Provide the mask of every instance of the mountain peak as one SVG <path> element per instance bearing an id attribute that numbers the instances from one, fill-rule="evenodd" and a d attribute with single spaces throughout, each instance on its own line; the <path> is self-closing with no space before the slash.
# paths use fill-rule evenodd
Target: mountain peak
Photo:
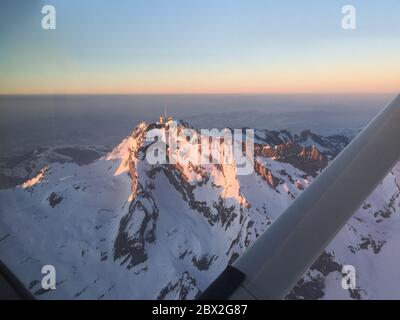
<path id="1" fill-rule="evenodd" d="M 307 131 L 297 136 L 287 131 L 255 130 L 254 171 L 247 175 L 238 175 L 235 164 L 158 163 L 150 164 L 144 155 L 153 141 L 146 141 L 146 135 L 153 128 L 168 130 L 173 121 L 180 128 L 193 128 L 183 120 L 164 119 L 152 123 L 140 122 L 130 135 L 111 151 L 106 154 L 99 151 L 97 160 L 86 158 L 82 162 L 77 152 L 83 152 L 83 148 L 55 148 L 34 153 L 1 173 L 22 174 L 21 179 L 26 182 L 18 187 L 0 191 L 0 232 L 7 235 L 4 258 L 7 262 L 39 298 L 139 298 L 143 299 L 164 298 L 186 299 L 195 297 L 266 230 L 346 144 L 347 140 L 342 136 L 326 137 Z M 374 257 L 389 240 L 385 232 L 386 222 L 397 217 L 394 213 L 400 200 L 396 175 L 400 177 L 399 170 L 394 170 L 350 222 L 293 291 L 289 297 L 323 297 L 330 294 L 337 294 L 342 298 L 372 294 L 367 282 L 360 281 L 361 290 L 337 292 L 329 279 L 340 276 L 340 266 L 361 258 L 362 252 L 369 251 L 362 258 L 374 261 Z M 43 293 L 35 280 L 41 263 L 49 261 L 64 268 L 57 270 L 60 279 L 67 279 L 55 289 Z M 8 210 L 17 200 L 20 208 L 16 212 Z M 29 242 L 24 241 L 25 232 L 29 234 Z M 33 252 L 36 259 L 30 259 Z"/>

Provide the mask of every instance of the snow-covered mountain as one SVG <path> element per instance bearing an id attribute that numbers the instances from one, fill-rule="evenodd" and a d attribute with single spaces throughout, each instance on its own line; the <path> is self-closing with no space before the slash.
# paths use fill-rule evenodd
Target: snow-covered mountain
<path id="1" fill-rule="evenodd" d="M 166 164 L 150 165 L 144 156 L 151 143 L 145 140 L 146 132 L 154 128 L 168 128 L 169 122 L 158 122 L 150 124 L 142 123 L 111 152 L 95 147 L 88 148 L 68 146 L 38 150 L 18 161 L 3 162 L 0 171 L 2 183 L 0 193 L 0 257 L 21 279 L 37 298 L 106 299 L 193 299 L 203 290 L 262 233 L 348 143 L 350 139 L 343 135 L 323 137 L 306 130 L 296 136 L 287 131 L 255 130 L 255 171 L 249 175 L 238 175 L 235 164 L 182 165 Z M 400 200 L 400 166 L 396 166 L 343 229 L 287 297 L 291 299 L 343 298 L 358 299 L 381 298 L 400 298 L 399 250 L 400 232 L 399 204 Z M 41 289 L 42 265 L 55 265 L 57 273 L 57 289 L 48 291 Z M 357 271 L 357 290 L 345 290 L 341 288 L 342 265 L 354 265 Z M 187 123 L 178 120 L 179 129 L 189 127 Z"/>

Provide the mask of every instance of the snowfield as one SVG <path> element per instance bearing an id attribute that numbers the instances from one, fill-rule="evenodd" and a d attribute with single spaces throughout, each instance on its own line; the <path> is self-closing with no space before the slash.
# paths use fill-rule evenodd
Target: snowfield
<path id="1" fill-rule="evenodd" d="M 256 130 L 255 169 L 251 175 L 237 175 L 235 164 L 182 166 L 169 164 L 150 165 L 145 159 L 146 148 L 145 135 L 150 128 L 167 126 L 167 123 L 141 124 L 111 152 L 91 148 L 91 152 L 98 152 L 97 160 L 76 161 L 76 153 L 70 145 L 67 154 L 57 154 L 57 149 L 39 151 L 30 158 L 6 168 L 0 167 L 2 175 L 13 177 L 16 186 L 5 186 L 0 192 L 0 259 L 6 263 L 38 299 L 193 299 L 202 291 L 264 231 L 316 177 L 350 140 L 344 136 L 321 137 L 309 131 L 293 136 L 287 131 Z M 400 192 L 400 166 L 397 164 L 288 295 L 287 299 L 400 299 L 400 219 L 399 214 Z M 47 291 L 41 288 L 41 270 L 44 265 L 55 265 L 58 288 Z M 357 290 L 344 290 L 341 286 L 343 265 L 353 265 L 357 272 Z M 181 127 L 187 126 L 184 122 L 178 122 Z"/>

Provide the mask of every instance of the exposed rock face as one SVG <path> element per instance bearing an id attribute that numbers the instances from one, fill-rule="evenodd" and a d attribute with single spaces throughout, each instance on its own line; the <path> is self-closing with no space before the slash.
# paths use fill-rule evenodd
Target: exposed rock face
<path id="1" fill-rule="evenodd" d="M 313 145 L 305 147 L 298 144 L 294 142 L 285 142 L 284 144 L 278 145 L 273 148 L 269 146 L 258 147 L 256 154 L 263 157 L 273 158 L 274 160 L 288 163 L 295 167 L 300 169 L 308 175 L 315 177 L 321 169 L 322 170 L 328 163 L 328 158 L 324 155 Z"/>
<path id="2" fill-rule="evenodd" d="M 157 207 L 149 192 L 145 190 L 141 190 L 136 196 L 134 201 L 130 205 L 128 214 L 121 219 L 119 231 L 114 244 L 114 260 L 123 258 L 122 264 L 128 262 L 127 268 L 131 268 L 147 260 L 147 254 L 145 248 L 146 243 L 153 243 L 156 239 L 155 233 L 156 223 L 159 212 Z"/>
<path id="3" fill-rule="evenodd" d="M 49 195 L 48 199 L 49 203 L 49 205 L 53 208 L 63 200 L 63 197 L 57 195 L 57 194 L 53 192 Z"/>
<path id="4" fill-rule="evenodd" d="M 284 162 L 288 163 L 304 172 L 308 175 L 315 177 L 328 163 L 335 156 L 350 142 L 349 138 L 337 135 L 328 137 L 322 137 L 315 134 L 308 130 L 303 131 L 300 135 L 292 136 L 288 131 L 269 131 L 265 130 L 262 143 L 256 141 L 255 150 L 255 154 L 261 157 L 271 158 L 276 161 Z"/>
<path id="5" fill-rule="evenodd" d="M 342 135 L 334 135 L 326 137 L 321 136 L 314 133 L 309 130 L 304 130 L 299 136 L 295 135 L 294 137 L 294 141 L 302 145 L 310 145 L 310 143 L 315 146 L 318 150 L 330 159 L 337 155 L 351 140 L 349 137 Z"/>
<path id="6" fill-rule="evenodd" d="M 0 172 L 10 177 L 20 175 L 24 182 L 13 189 L 0 190 L 0 257 L 12 266 L 36 295 L 41 298 L 103 299 L 130 298 L 153 299 L 193 299 L 219 275 L 228 263 L 233 263 L 274 221 L 348 143 L 349 139 L 343 136 L 322 137 L 309 131 L 294 135 L 287 131 L 255 130 L 255 171 L 243 176 L 237 174 L 236 164 L 197 164 L 189 161 L 187 165 L 175 164 L 148 164 L 146 153 L 155 141 L 146 141 L 146 133 L 153 128 L 168 129 L 171 123 L 167 121 L 162 123 L 139 124 L 132 134 L 110 152 L 93 162 L 85 158 L 83 163 L 72 162 L 75 152 L 62 147 L 43 150 L 44 154 L 34 152 L 27 158 L 15 160 L 15 167 L 0 166 Z M 400 201 L 400 169 L 397 165 L 358 211 L 288 295 L 286 299 L 324 299 L 328 298 L 357 299 L 373 298 L 376 291 L 367 274 L 359 273 L 356 290 L 343 290 L 340 286 L 343 265 L 367 266 L 372 273 L 381 270 L 380 263 L 388 260 L 387 255 L 400 240 L 397 236 L 400 225 L 399 207 Z M 39 289 L 37 274 L 32 271 L 49 262 L 64 266 L 58 273 L 59 281 L 58 290 L 43 291 Z M 191 128 L 189 124 L 179 120 L 178 129 Z M 27 230 L 30 241 L 26 241 L 20 230 Z M 21 210 L 9 212 L 16 203 L 20 204 Z"/>
<path id="7" fill-rule="evenodd" d="M 267 182 L 270 187 L 275 189 L 275 188 L 283 181 L 273 175 L 271 171 L 260 163 L 256 161 L 255 164 L 255 172 L 262 177 Z"/>
<path id="8" fill-rule="evenodd" d="M 162 300 L 166 299 L 171 300 L 171 299 L 180 300 L 194 299 L 200 295 L 201 291 L 197 288 L 196 281 L 188 272 L 184 272 L 178 280 L 174 282 L 169 282 L 166 287 L 161 290 L 157 297 L 157 300 Z"/>
<path id="9" fill-rule="evenodd" d="M 194 267 L 195 265 L 197 269 L 201 271 L 206 270 L 208 270 L 211 264 L 217 257 L 213 256 L 209 256 L 206 254 L 199 257 L 193 256 L 192 260 Z"/>
<path id="10" fill-rule="evenodd" d="M 132 135 L 133 144 L 129 149 L 126 165 L 129 169 L 129 175 L 132 181 L 131 187 L 133 200 L 126 215 L 121 220 L 118 234 L 114 244 L 114 260 L 121 260 L 121 265 L 128 261 L 128 269 L 147 261 L 146 245 L 155 242 L 155 232 L 159 210 L 151 194 L 158 176 L 163 175 L 168 181 L 171 187 L 175 189 L 188 208 L 204 217 L 210 226 L 218 225 L 226 230 L 236 220 L 244 221 L 244 211 L 248 209 L 249 205 L 241 194 L 238 181 L 230 181 L 230 176 L 235 168 L 231 165 L 219 164 L 202 166 L 189 162 L 186 167 L 179 164 L 166 164 L 150 165 L 145 161 L 146 152 L 149 146 L 145 141 L 146 132 L 155 128 L 159 129 L 163 128 L 168 129 L 168 123 L 147 125 L 140 124 Z M 210 260 L 206 261 L 207 254 L 200 257 L 192 256 L 192 263 L 200 270 L 207 270 L 215 256 L 214 254 Z M 201 188 L 206 190 L 213 189 L 214 191 L 211 199 L 208 195 L 205 199 L 199 199 L 195 193 Z M 231 193 L 236 188 L 235 192 L 231 195 L 235 200 L 228 199 L 224 196 Z M 186 123 L 180 122 L 181 127 L 189 127 Z M 169 146 L 165 145 L 167 150 Z M 234 253 L 233 249 L 230 254 Z"/>
<path id="11" fill-rule="evenodd" d="M 295 287 L 290 292 L 286 298 L 291 300 L 296 299 L 319 299 L 324 297 L 326 288 L 325 285 L 325 278 L 331 274 L 336 274 L 340 278 L 342 271 L 343 265 L 337 262 L 334 255 L 325 250 L 310 268 L 305 277 L 299 281 Z M 348 289 L 349 296 L 354 299 L 360 299 L 363 291 L 359 289 Z M 304 280 L 307 278 L 308 276 L 308 281 Z"/>

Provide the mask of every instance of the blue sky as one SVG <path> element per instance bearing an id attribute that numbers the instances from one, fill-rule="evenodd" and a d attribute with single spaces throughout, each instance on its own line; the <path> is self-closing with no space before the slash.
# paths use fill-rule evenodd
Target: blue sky
<path id="1" fill-rule="evenodd" d="M 309 0 L 298 1 L 294 0 L 140 0 L 84 0 L 44 1 L 2 0 L 0 6 L 0 93 L 97 93 L 262 92 L 367 92 L 374 90 L 381 92 L 392 92 L 400 87 L 400 0 L 325 1 Z M 57 11 L 57 29 L 48 31 L 41 30 L 41 7 L 46 4 L 53 4 Z M 357 12 L 357 30 L 346 31 L 341 28 L 341 7 L 347 4 L 355 5 Z"/>

